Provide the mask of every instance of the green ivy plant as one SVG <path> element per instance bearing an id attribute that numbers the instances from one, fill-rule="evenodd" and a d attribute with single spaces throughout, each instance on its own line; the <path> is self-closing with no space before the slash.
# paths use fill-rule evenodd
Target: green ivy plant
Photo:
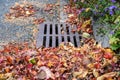
<path id="1" fill-rule="evenodd" d="M 110 46 L 112 50 L 116 50 L 120 49 L 120 21 L 118 25 L 117 23 L 116 30 L 115 28 L 114 33 L 111 34 L 113 35 L 110 35 L 110 41 L 109 39 Z"/>
<path id="2" fill-rule="evenodd" d="M 110 30 L 115 32 L 114 33 L 114 34 L 111 35 L 111 33 L 109 37 L 110 38 L 109 43 L 110 41 L 110 47 L 112 50 L 116 50 L 120 49 L 120 5 L 119 0 L 74 0 L 74 3 L 76 6 L 80 11 L 79 10 L 79 14 L 78 18 L 80 19 L 89 18 L 91 17 L 95 19 L 92 20 L 96 19 L 95 21 L 100 24 L 106 24 L 108 25 Z M 110 32 L 104 32 L 108 35 L 107 33 L 108 33 Z"/>

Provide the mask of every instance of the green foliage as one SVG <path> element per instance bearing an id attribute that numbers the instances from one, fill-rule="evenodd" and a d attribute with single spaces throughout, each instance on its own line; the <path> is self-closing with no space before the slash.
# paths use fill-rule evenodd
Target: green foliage
<path id="1" fill-rule="evenodd" d="M 98 19 L 99 23 L 107 23 L 105 22 L 109 23 L 113 23 L 116 18 L 120 15 L 120 6 L 119 2 L 115 1 L 117 2 L 113 2 L 110 0 L 82 0 L 84 1 L 80 0 L 77 0 L 75 3 L 77 8 L 79 8 L 81 10 L 79 16 L 83 18 L 89 18 L 87 17 L 91 18 L 89 17 L 95 17 L 99 19 L 99 21 Z M 89 8 L 91 8 L 89 9 L 91 10 L 86 12 L 86 9 Z"/>
<path id="2" fill-rule="evenodd" d="M 95 21 L 100 24 L 108 24 L 108 25 L 110 29 L 110 30 L 114 30 L 114 35 L 113 33 L 110 37 L 110 46 L 112 50 L 115 50 L 120 49 L 120 4 L 118 0 L 77 0 L 74 2 L 76 6 L 80 11 L 79 12 L 79 19 L 83 19 L 87 18 L 87 19 L 91 17 L 96 18 L 96 20 Z M 109 33 L 105 31 L 104 32 L 101 28 L 98 32 L 102 33 L 101 32 L 104 34 L 105 33 Z"/>
<path id="3" fill-rule="evenodd" d="M 120 49 L 120 23 L 116 26 L 118 26 L 117 30 L 115 30 L 115 33 L 111 36 L 110 37 L 110 41 L 109 41 L 111 49 L 114 50 Z"/>
<path id="4" fill-rule="evenodd" d="M 110 40 L 111 45 L 110 43 L 111 46 L 110 46 L 112 50 L 116 50 L 120 48 L 120 39 L 115 37 L 111 37 Z M 112 43 L 111 44 L 111 42 L 112 42 Z"/>
<path id="5" fill-rule="evenodd" d="M 91 10 L 87 11 L 84 10 L 80 15 L 81 18 L 88 18 L 86 19 L 90 18 L 91 15 L 92 17 L 92 11 Z"/>

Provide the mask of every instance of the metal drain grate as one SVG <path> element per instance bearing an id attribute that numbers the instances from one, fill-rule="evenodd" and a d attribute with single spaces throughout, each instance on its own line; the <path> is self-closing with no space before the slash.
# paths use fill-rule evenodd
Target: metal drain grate
<path id="1" fill-rule="evenodd" d="M 62 42 L 69 42 L 73 43 L 75 47 L 79 47 L 80 46 L 81 36 L 79 33 L 75 32 L 76 33 L 71 32 L 73 28 L 75 29 L 76 27 L 72 27 L 72 26 L 66 23 L 44 23 L 39 26 L 39 30 L 38 34 L 36 38 L 37 41 L 36 46 L 38 47 L 42 46 L 47 47 L 55 47 L 60 46 L 58 45 Z"/>

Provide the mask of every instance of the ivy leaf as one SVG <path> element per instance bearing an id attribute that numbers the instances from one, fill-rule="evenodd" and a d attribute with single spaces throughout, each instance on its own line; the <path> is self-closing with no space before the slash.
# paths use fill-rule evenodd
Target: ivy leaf
<path id="1" fill-rule="evenodd" d="M 111 37 L 110 40 L 109 44 L 110 43 L 111 44 L 115 43 L 116 44 L 119 40 L 119 38 L 113 37 Z"/>
<path id="2" fill-rule="evenodd" d="M 111 44 L 110 48 L 113 50 L 118 50 L 116 49 L 120 48 L 120 45 L 116 44 Z"/>
<path id="3" fill-rule="evenodd" d="M 119 16 L 115 19 L 114 23 L 116 23 L 120 22 L 120 16 Z"/>

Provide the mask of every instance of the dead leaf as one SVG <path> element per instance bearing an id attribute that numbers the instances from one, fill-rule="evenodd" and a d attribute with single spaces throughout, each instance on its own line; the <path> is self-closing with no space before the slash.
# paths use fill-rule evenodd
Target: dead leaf
<path id="1" fill-rule="evenodd" d="M 91 37 L 90 36 L 90 34 L 85 32 L 82 34 L 82 37 L 87 38 Z"/>
<path id="2" fill-rule="evenodd" d="M 89 71 L 82 69 L 81 68 L 79 72 L 73 72 L 73 77 L 78 78 L 82 78 L 87 77 L 85 76 L 89 73 L 87 72 Z"/>
<path id="3" fill-rule="evenodd" d="M 15 5 L 10 8 L 10 12 L 6 14 L 5 15 L 6 18 L 8 19 L 12 19 L 22 17 L 27 17 L 31 16 L 35 14 L 36 10 L 34 6 L 29 4 L 23 4 L 15 3 Z"/>
<path id="4" fill-rule="evenodd" d="M 35 24 L 40 24 L 44 22 L 46 20 L 43 18 L 40 18 L 36 19 L 32 22 Z"/>
<path id="5" fill-rule="evenodd" d="M 96 78 L 97 77 L 99 76 L 99 72 L 95 69 L 93 70 L 93 74 Z"/>
<path id="6" fill-rule="evenodd" d="M 97 78 L 97 80 L 104 80 L 106 78 L 111 78 L 117 75 L 117 72 L 109 72 L 111 73 L 107 73 Z"/>
<path id="7" fill-rule="evenodd" d="M 48 68 L 44 66 L 40 67 L 39 71 L 42 71 L 42 73 L 41 72 L 38 74 L 38 76 L 41 79 L 41 78 L 48 79 L 50 78 L 54 79 L 54 74 L 51 72 L 51 70 Z M 41 76 L 42 74 L 44 74 L 43 76 Z M 41 75 L 40 74 L 41 74 Z"/>

